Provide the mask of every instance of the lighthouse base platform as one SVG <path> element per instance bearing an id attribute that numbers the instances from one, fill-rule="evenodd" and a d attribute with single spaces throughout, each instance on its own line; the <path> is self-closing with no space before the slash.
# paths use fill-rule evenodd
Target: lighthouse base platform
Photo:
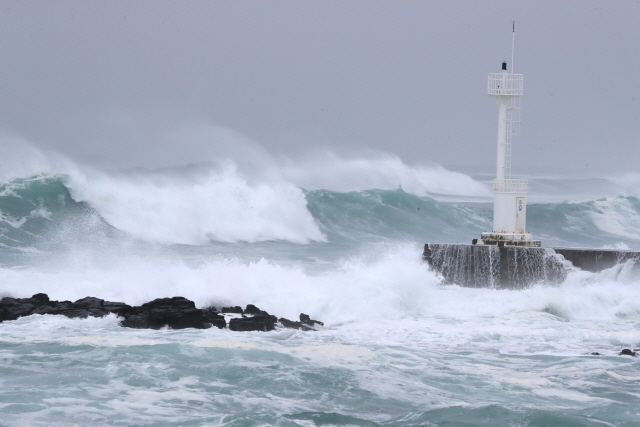
<path id="1" fill-rule="evenodd" d="M 505 233 L 485 232 L 481 234 L 481 239 L 473 239 L 472 244 L 475 245 L 486 245 L 509 246 L 541 247 L 541 241 L 533 240 L 532 234 L 528 233 Z"/>
<path id="2" fill-rule="evenodd" d="M 518 246 L 450 244 L 425 244 L 422 259 L 429 264 L 430 268 L 441 275 L 445 284 L 454 284 L 465 287 L 507 289 L 523 289 L 536 284 L 554 285 L 562 283 L 569 272 L 579 269 L 596 273 L 603 270 L 616 267 L 620 270 L 615 273 L 640 277 L 640 252 L 620 250 L 563 248 L 549 248 Z"/>

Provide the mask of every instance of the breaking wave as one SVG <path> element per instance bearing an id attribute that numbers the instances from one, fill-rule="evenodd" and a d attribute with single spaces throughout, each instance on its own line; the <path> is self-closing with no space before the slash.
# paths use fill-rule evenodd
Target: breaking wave
<path id="1" fill-rule="evenodd" d="M 360 190 L 343 192 L 326 189 L 303 189 L 283 179 L 256 180 L 244 175 L 230 162 L 222 162 L 214 167 L 208 165 L 153 171 L 138 170 L 116 173 L 92 172 L 10 179 L 0 186 L 0 247 L 24 251 L 45 250 L 51 242 L 64 242 L 69 246 L 81 241 L 99 242 L 104 239 L 128 239 L 155 244 L 206 245 L 216 242 L 259 242 L 280 241 L 294 244 L 327 243 L 369 244 L 373 242 L 463 243 L 491 228 L 492 215 L 490 205 L 445 203 L 429 196 L 422 196 L 409 192 L 405 188 Z M 612 247 L 637 248 L 640 242 L 640 201 L 632 195 L 575 202 L 529 204 L 528 229 L 543 240 L 545 246 Z"/>
<path id="2" fill-rule="evenodd" d="M 171 173 L 152 173 L 132 172 L 127 174 L 109 175 L 97 172 L 89 176 L 70 176 L 65 180 L 75 200 L 85 201 L 98 211 L 109 224 L 137 238 L 154 242 L 199 245 L 213 241 L 226 242 L 253 242 L 271 240 L 283 240 L 296 243 L 326 240 L 306 207 L 306 201 L 302 190 L 288 182 L 251 183 L 239 173 L 233 164 L 225 163 L 218 169 L 187 171 L 186 177 Z"/>

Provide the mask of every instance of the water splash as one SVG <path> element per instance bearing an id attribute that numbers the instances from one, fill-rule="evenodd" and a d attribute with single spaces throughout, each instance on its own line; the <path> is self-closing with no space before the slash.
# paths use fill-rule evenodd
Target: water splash
<path id="1" fill-rule="evenodd" d="M 504 289 L 524 289 L 536 284 L 558 284 L 564 281 L 568 272 L 573 268 L 569 262 L 551 248 L 500 247 L 489 245 L 435 244 L 425 244 L 423 259 L 428 262 L 432 269 L 442 275 L 444 282 L 448 284 L 455 284 L 466 287 Z"/>

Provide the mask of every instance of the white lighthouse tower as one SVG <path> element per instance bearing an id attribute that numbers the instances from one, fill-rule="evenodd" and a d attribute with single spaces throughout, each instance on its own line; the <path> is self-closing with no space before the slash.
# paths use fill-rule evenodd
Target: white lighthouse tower
<path id="1" fill-rule="evenodd" d="M 521 117 L 521 98 L 523 94 L 523 75 L 507 72 L 507 62 L 502 62 L 502 73 L 488 73 L 488 95 L 495 99 L 498 105 L 497 171 L 494 183 L 494 203 L 493 232 L 485 232 L 481 234 L 481 239 L 474 240 L 474 244 L 530 246 L 541 246 L 541 241 L 534 241 L 531 234 L 526 232 L 526 196 L 528 188 L 527 180 L 511 178 L 511 147 L 512 137 L 520 133 Z M 512 45 L 512 72 L 513 70 L 513 43 Z"/>

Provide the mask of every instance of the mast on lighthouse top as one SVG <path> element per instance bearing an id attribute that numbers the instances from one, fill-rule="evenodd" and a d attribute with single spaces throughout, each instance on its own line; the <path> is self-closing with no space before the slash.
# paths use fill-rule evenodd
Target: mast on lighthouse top
<path id="1" fill-rule="evenodd" d="M 515 38 L 515 24 L 513 24 L 512 41 L 512 73 L 508 73 L 506 61 L 502 63 L 502 73 L 489 73 L 488 78 L 488 95 L 495 98 L 499 106 L 498 152 L 496 180 L 502 180 L 511 178 L 511 145 L 513 136 L 520 135 L 521 119 L 521 98 L 523 95 L 523 74 L 513 74 L 513 65 Z"/>
<path id="2" fill-rule="evenodd" d="M 515 34 L 515 25 L 513 25 L 512 46 L 512 72 L 508 73 L 506 61 L 502 63 L 502 69 L 500 73 L 489 73 L 487 94 L 496 100 L 498 107 L 497 167 L 494 185 L 494 206 L 493 233 L 482 233 L 481 239 L 474 239 L 474 244 L 483 244 L 529 246 L 541 246 L 541 241 L 532 241 L 532 235 L 525 232 L 526 218 L 526 196 L 528 189 L 528 182 L 523 179 L 514 179 L 511 175 L 511 153 L 512 137 L 520 134 L 521 120 L 521 99 L 523 95 L 523 74 L 513 74 L 513 65 Z"/>

